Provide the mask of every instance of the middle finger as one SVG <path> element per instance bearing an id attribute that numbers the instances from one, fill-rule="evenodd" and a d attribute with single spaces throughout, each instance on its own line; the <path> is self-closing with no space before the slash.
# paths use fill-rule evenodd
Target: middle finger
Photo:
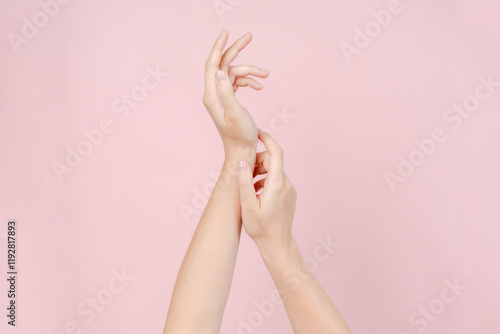
<path id="1" fill-rule="evenodd" d="M 231 63 L 232 63 L 239 53 L 242 50 L 249 44 L 252 39 L 252 33 L 248 32 L 240 38 L 230 47 L 225 51 L 222 57 L 220 64 L 220 69 L 225 71 L 227 72 Z"/>

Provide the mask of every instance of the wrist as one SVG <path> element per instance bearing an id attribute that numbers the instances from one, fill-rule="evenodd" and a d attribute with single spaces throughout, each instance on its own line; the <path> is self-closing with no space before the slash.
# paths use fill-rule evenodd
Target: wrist
<path id="1" fill-rule="evenodd" d="M 234 139 L 227 139 L 223 141 L 224 150 L 226 155 L 244 155 L 242 156 L 248 155 L 255 154 L 257 149 L 258 143 L 258 139 L 256 138 L 252 140 Z"/>
<path id="2" fill-rule="evenodd" d="M 281 241 L 269 240 L 262 239 L 258 240 L 255 240 L 258 249 L 265 264 L 267 265 L 271 264 L 275 262 L 280 263 L 291 263 L 296 261 L 301 258 L 300 252 L 298 244 L 294 238 L 290 237 L 289 239 Z"/>
<path id="3" fill-rule="evenodd" d="M 253 144 L 247 143 L 240 143 L 238 144 L 224 144 L 225 159 L 224 164 L 229 167 L 234 169 L 240 160 L 244 160 L 248 162 L 252 170 L 254 166 L 256 158 L 257 143 Z"/>

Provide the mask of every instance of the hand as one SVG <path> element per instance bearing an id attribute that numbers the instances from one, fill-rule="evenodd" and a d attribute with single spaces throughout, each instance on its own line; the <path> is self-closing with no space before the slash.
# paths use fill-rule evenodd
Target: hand
<path id="1" fill-rule="evenodd" d="M 249 86 L 259 91 L 263 86 L 248 75 L 264 78 L 268 76 L 268 71 L 255 66 L 246 65 L 230 66 L 239 53 L 251 42 L 252 35 L 248 32 L 223 53 L 223 50 L 228 38 L 228 31 L 224 29 L 215 44 L 205 65 L 205 90 L 203 98 L 203 102 L 215 124 L 223 141 L 226 154 L 231 154 L 238 150 L 250 148 L 255 152 L 258 141 L 258 131 L 252 116 L 236 99 L 234 94 L 239 87 Z"/>
<path id="2" fill-rule="evenodd" d="M 286 249 L 295 242 L 292 235 L 292 226 L 295 210 L 297 195 L 296 191 L 283 170 L 283 150 L 269 134 L 259 131 L 259 138 L 264 144 L 267 151 L 257 153 L 254 173 L 250 170 L 249 165 L 246 161 L 241 161 L 238 166 L 237 176 L 240 192 L 242 219 L 245 230 L 260 248 L 276 251 Z M 267 174 L 266 177 L 254 183 L 253 180 L 254 176 Z M 257 193 L 262 189 L 262 193 Z"/>

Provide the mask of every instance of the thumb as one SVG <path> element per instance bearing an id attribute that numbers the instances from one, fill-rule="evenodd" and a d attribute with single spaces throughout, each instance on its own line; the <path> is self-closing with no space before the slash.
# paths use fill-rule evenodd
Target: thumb
<path id="1" fill-rule="evenodd" d="M 248 162 L 244 161 L 239 161 L 237 168 L 237 180 L 239 187 L 241 207 L 243 211 L 253 210 L 258 203 L 253 183 L 253 176 L 249 168 Z"/>
<path id="2" fill-rule="evenodd" d="M 239 103 L 236 99 L 234 92 L 233 87 L 228 77 L 227 73 L 222 70 L 216 72 L 215 78 L 216 82 L 217 94 L 222 105 L 225 111 L 230 111 L 236 107 L 240 107 Z"/>

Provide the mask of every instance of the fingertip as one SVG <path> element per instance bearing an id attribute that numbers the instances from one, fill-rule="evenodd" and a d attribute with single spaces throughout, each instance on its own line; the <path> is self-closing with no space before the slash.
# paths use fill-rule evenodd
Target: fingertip
<path id="1" fill-rule="evenodd" d="M 222 50 L 227 42 L 228 36 L 228 30 L 224 28 L 221 32 L 217 41 L 219 43 L 220 43 Z"/>
<path id="2" fill-rule="evenodd" d="M 242 50 L 245 47 L 252 41 L 253 37 L 252 33 L 249 31 L 248 30 L 240 39 L 240 41 L 244 41 L 243 43 Z"/>

